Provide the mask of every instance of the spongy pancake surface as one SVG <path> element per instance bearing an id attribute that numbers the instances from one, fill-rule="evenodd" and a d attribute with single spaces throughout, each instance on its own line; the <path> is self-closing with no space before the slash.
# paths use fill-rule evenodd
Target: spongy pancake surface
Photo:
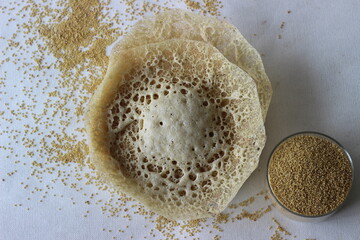
<path id="1" fill-rule="evenodd" d="M 109 69 L 104 80 L 97 90 L 89 107 L 87 126 L 90 142 L 90 148 L 93 164 L 104 179 L 109 183 L 140 201 L 151 210 L 171 219 L 193 219 L 206 217 L 223 211 L 258 164 L 259 157 L 265 142 L 265 132 L 255 83 L 249 75 L 230 62 L 215 47 L 202 42 L 176 39 L 120 51 L 113 52 L 110 59 Z"/>
<path id="2" fill-rule="evenodd" d="M 137 22 L 128 34 L 122 38 L 115 47 L 115 50 L 121 50 L 143 45 L 145 44 L 158 42 L 171 39 L 184 39 L 201 41 L 209 43 L 218 49 L 228 60 L 241 68 L 251 76 L 256 83 L 257 89 L 262 110 L 263 119 L 265 120 L 266 115 L 270 102 L 272 94 L 271 84 L 265 72 L 263 64 L 260 56 L 256 49 L 252 47 L 242 35 L 236 27 L 224 20 L 220 20 L 215 18 L 199 15 L 179 9 L 172 9 L 158 14 L 158 15 L 147 17 Z"/>

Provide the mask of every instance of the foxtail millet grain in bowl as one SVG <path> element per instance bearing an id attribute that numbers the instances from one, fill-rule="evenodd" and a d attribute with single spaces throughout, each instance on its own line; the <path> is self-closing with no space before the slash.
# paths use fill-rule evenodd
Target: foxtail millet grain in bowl
<path id="1" fill-rule="evenodd" d="M 270 189 L 273 195 L 280 204 L 289 211 L 298 215 L 309 217 L 314 217 L 326 215 L 336 210 L 345 200 L 351 188 L 353 176 L 353 172 L 350 157 L 341 146 L 331 139 L 321 134 L 311 133 L 300 133 L 289 137 L 282 142 L 276 147 L 271 156 L 268 165 L 268 181 Z"/>

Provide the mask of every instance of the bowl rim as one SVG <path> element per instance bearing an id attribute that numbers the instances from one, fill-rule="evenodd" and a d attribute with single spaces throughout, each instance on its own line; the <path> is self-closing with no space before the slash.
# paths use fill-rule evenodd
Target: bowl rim
<path id="1" fill-rule="evenodd" d="M 331 137 L 325 134 L 319 132 L 313 131 L 301 131 L 292 134 L 282 139 L 273 149 L 268 159 L 267 165 L 266 168 L 266 180 L 267 186 L 271 195 L 276 202 L 278 204 L 285 210 L 290 213 L 297 216 L 302 218 L 313 219 L 320 218 L 332 215 L 333 214 L 341 208 L 347 200 L 352 188 L 354 180 L 354 167 L 352 159 L 349 153 L 348 152 L 338 141 Z M 336 208 L 331 211 L 321 215 L 310 216 L 308 215 L 303 215 L 293 211 L 288 208 L 281 203 L 274 194 L 269 182 L 269 174 L 268 172 L 269 168 L 269 164 L 274 153 L 280 145 L 289 139 L 299 135 L 313 135 L 321 137 L 326 139 L 334 143 L 342 150 L 350 164 L 351 170 L 352 171 L 351 184 L 347 194 L 342 203 L 337 206 Z"/>

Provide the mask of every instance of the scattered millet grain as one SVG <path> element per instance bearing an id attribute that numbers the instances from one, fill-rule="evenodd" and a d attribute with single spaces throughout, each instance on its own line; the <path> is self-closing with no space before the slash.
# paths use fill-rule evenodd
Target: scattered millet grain
<path id="1" fill-rule="evenodd" d="M 215 16 L 220 16 L 220 12 L 219 11 L 223 6 L 220 0 L 204 0 L 200 1 L 192 0 L 183 0 L 183 1 L 189 10 L 193 11 L 197 11 L 203 13 L 203 14 L 207 14 Z"/>
<path id="2" fill-rule="evenodd" d="M 280 27 L 282 30 L 284 28 L 285 24 L 285 22 L 281 22 Z"/>
<path id="3" fill-rule="evenodd" d="M 272 226 L 269 227 L 269 230 L 273 230 L 273 234 L 270 237 L 271 240 L 283 240 L 296 239 L 296 236 L 287 231 L 283 226 L 281 226 L 279 222 L 274 218 L 272 218 L 273 223 L 275 223 L 276 227 Z"/>
<path id="4" fill-rule="evenodd" d="M 273 221 L 277 226 L 276 230 L 283 233 L 284 235 L 291 236 L 291 235 L 285 228 L 281 226 L 279 222 L 274 218 L 272 218 Z"/>

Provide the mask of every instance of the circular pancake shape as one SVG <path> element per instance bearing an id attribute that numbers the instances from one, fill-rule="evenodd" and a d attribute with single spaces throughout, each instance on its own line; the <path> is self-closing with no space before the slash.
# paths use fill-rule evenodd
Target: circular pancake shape
<path id="1" fill-rule="evenodd" d="M 215 18 L 199 15 L 186 11 L 178 9 L 172 9 L 151 17 L 147 17 L 137 22 L 129 33 L 122 38 L 115 46 L 115 50 L 122 50 L 146 44 L 158 42 L 171 39 L 184 39 L 201 41 L 209 43 L 218 49 L 228 60 L 244 70 L 253 78 L 256 84 L 262 111 L 264 122 L 270 102 L 272 94 L 271 84 L 267 76 L 260 56 L 256 49 L 252 47 L 242 35 L 236 27 L 224 20 L 220 20 Z"/>
<path id="2" fill-rule="evenodd" d="M 260 154 L 265 143 L 265 132 L 255 83 L 246 73 L 226 59 L 216 48 L 204 42 L 175 39 L 121 51 L 113 52 L 111 56 L 108 70 L 104 80 L 97 90 L 89 106 L 86 126 L 89 137 L 90 152 L 93 164 L 102 178 L 116 188 L 140 201 L 151 210 L 170 219 L 181 220 L 203 218 L 223 211 L 245 181 L 257 166 Z"/>

